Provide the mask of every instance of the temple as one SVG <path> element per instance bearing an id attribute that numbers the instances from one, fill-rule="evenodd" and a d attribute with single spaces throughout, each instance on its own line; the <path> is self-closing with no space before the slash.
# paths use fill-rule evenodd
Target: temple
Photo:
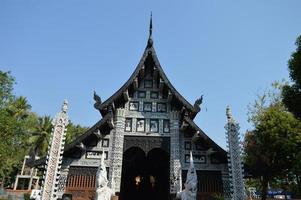
<path id="1" fill-rule="evenodd" d="M 192 151 L 198 182 L 198 199 L 208 199 L 213 195 L 219 194 L 223 195 L 227 188 L 228 176 L 227 153 L 211 139 L 192 121 L 201 109 L 202 97 L 196 100 L 194 104 L 190 104 L 173 86 L 168 79 L 161 66 L 155 51 L 152 33 L 152 22 L 151 20 L 147 44 L 141 59 L 133 73 L 125 84 L 109 98 L 104 103 L 98 95 L 94 93 L 95 107 L 100 113 L 101 119 L 88 130 L 65 147 L 58 185 L 59 196 L 68 195 L 74 200 L 94 199 L 96 187 L 95 183 L 97 169 L 100 164 L 102 152 L 104 153 L 108 175 L 109 187 L 114 183 L 117 196 L 116 198 L 122 200 L 166 200 L 174 197 L 177 192 L 177 183 L 181 180 L 184 184 L 190 161 L 190 151 Z M 40 165 L 44 162 L 41 158 L 36 164 Z"/>

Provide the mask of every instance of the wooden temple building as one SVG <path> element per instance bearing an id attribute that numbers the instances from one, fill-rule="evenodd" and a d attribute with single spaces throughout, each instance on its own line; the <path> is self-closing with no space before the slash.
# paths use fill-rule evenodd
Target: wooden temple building
<path id="1" fill-rule="evenodd" d="M 60 195 L 67 194 L 72 195 L 72 200 L 89 200 L 94 198 L 96 170 L 99 165 L 102 152 L 104 152 L 108 175 L 109 185 L 114 182 L 117 196 L 119 200 L 165 200 L 172 199 L 178 188 L 177 183 L 180 179 L 184 184 L 189 163 L 189 154 L 192 150 L 198 177 L 198 199 L 206 200 L 215 194 L 224 194 L 227 189 L 228 176 L 227 153 L 211 139 L 192 121 L 201 109 L 202 97 L 192 105 L 175 89 L 168 79 L 160 64 L 155 51 L 152 36 L 152 23 L 150 23 L 150 32 L 146 47 L 138 65 L 126 83 L 106 101 L 102 102 L 99 96 L 94 92 L 95 107 L 100 113 L 102 118 L 83 134 L 65 147 L 60 179 L 58 183 Z M 42 165 L 43 159 L 35 164 Z"/>

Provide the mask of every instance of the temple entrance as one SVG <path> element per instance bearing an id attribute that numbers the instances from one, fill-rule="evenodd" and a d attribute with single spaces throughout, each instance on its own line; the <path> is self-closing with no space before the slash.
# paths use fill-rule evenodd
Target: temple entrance
<path id="1" fill-rule="evenodd" d="M 131 147 L 125 151 L 123 156 L 122 173 L 120 196 L 121 200 L 169 200 L 169 154 L 165 151 L 159 148 L 155 148 L 151 150 L 146 154 L 141 148 L 137 147 Z"/>

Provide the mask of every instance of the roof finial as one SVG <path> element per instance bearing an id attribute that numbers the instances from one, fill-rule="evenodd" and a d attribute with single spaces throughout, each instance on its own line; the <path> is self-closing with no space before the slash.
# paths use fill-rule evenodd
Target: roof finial
<path id="1" fill-rule="evenodd" d="M 234 120 L 233 119 L 233 118 L 230 106 L 228 105 L 226 109 L 226 114 L 228 121 Z"/>
<path id="2" fill-rule="evenodd" d="M 148 49 L 149 48 L 153 46 L 152 33 L 152 13 L 151 11 L 150 21 L 149 32 L 149 36 L 147 44 Z"/>
<path id="3" fill-rule="evenodd" d="M 62 106 L 62 112 L 66 113 L 68 109 L 68 101 L 65 99 Z"/>
<path id="4" fill-rule="evenodd" d="M 149 36 L 151 39 L 152 35 L 152 11 L 151 13 L 150 20 L 149 32 Z"/>

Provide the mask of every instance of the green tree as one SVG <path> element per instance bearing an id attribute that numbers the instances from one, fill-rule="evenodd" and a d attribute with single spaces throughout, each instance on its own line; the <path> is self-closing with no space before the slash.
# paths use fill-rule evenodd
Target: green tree
<path id="1" fill-rule="evenodd" d="M 11 72 L 4 72 L 0 70 L 0 108 L 3 108 L 13 96 L 12 94 L 13 86 L 15 82 L 14 76 L 13 78 L 10 73 Z"/>
<path id="2" fill-rule="evenodd" d="M 21 96 L 19 97 L 14 98 L 14 100 L 10 102 L 6 109 L 10 114 L 12 117 L 20 120 L 25 119 L 29 114 L 31 107 L 28 103 L 26 97 Z"/>
<path id="3" fill-rule="evenodd" d="M 74 124 L 70 121 L 67 127 L 66 140 L 66 142 L 67 144 L 71 142 L 76 138 L 84 133 L 86 133 L 84 132 L 88 129 L 87 127 L 83 127 L 77 124 L 77 125 Z"/>
<path id="4" fill-rule="evenodd" d="M 0 70 L 0 148 L 0 186 L 6 186 L 12 183 L 16 174 L 21 167 L 24 156 L 31 152 L 36 156 L 45 156 L 49 142 L 52 129 L 51 117 L 47 116 L 41 117 L 30 111 L 31 107 L 25 97 L 19 96 L 15 96 L 13 93 L 13 87 L 15 83 L 15 79 L 10 72 L 4 72 Z M 67 133 L 67 142 L 70 142 L 83 133 L 88 129 L 86 127 L 82 127 L 79 125 L 75 125 L 70 122 Z"/>
<path id="5" fill-rule="evenodd" d="M 29 120 L 30 106 L 27 101 L 25 97 L 17 97 L 12 94 L 14 79 L 9 72 L 4 72 L 0 71 L 0 139 L 0 181 L 3 183 L 11 174 L 18 166 L 23 158 L 27 148 L 27 140 L 29 136 L 29 132 L 28 125 Z"/>
<path id="6" fill-rule="evenodd" d="M 34 130 L 31 134 L 30 142 L 32 147 L 31 151 L 33 152 L 34 156 L 45 156 L 47 151 L 47 148 L 49 144 L 50 137 L 52 130 L 53 126 L 52 125 L 52 119 L 49 117 L 51 116 L 46 116 L 42 117 L 38 117 L 36 124 L 34 126 Z"/>
<path id="7" fill-rule="evenodd" d="M 292 53 L 291 57 L 288 62 L 288 68 L 290 76 L 292 83 L 291 85 L 287 84 L 283 87 L 282 95 L 283 97 L 283 102 L 290 112 L 292 112 L 295 116 L 297 118 L 301 121 L 301 34 L 296 40 L 295 44 L 296 46 L 296 50 Z M 295 163 L 293 167 L 294 173 L 296 177 L 297 186 L 297 190 L 300 196 L 301 196 L 301 150 L 294 155 L 294 161 Z M 301 144 L 299 144 L 299 149 L 301 149 Z"/>
<path id="8" fill-rule="evenodd" d="M 301 119 L 301 36 L 299 36 L 296 41 L 296 47 L 297 45 L 296 51 L 292 53 L 291 57 L 288 62 L 288 67 L 290 75 L 291 80 L 293 83 L 292 85 L 288 85 L 284 86 L 283 91 L 283 101 L 286 106 L 290 112 L 292 112 L 297 118 Z"/>
<path id="9" fill-rule="evenodd" d="M 31 146 L 32 147 L 31 152 L 36 156 L 37 156 L 41 157 L 46 155 L 53 126 L 52 124 L 52 120 L 50 116 L 46 116 L 42 117 L 38 117 L 37 121 L 34 126 L 34 130 L 31 134 L 30 140 Z M 67 127 L 66 138 L 66 143 L 70 143 L 72 141 L 80 135 L 84 133 L 87 129 L 86 127 L 81 127 L 83 126 L 73 124 L 70 120 L 69 123 Z"/>
<path id="10" fill-rule="evenodd" d="M 254 105 L 250 109 L 249 116 L 250 122 L 252 122 L 254 126 L 254 130 L 250 131 L 245 135 L 244 148 L 244 157 L 250 173 L 255 177 L 259 178 L 261 182 L 262 199 L 266 199 L 266 195 L 268 183 L 276 179 L 285 180 L 287 179 L 289 173 L 292 173 L 295 162 L 296 154 L 300 151 L 299 146 L 301 139 L 301 123 L 289 112 L 285 108 L 281 101 L 281 89 L 281 84 L 275 82 L 274 86 L 277 90 L 267 92 L 256 100 Z"/>

